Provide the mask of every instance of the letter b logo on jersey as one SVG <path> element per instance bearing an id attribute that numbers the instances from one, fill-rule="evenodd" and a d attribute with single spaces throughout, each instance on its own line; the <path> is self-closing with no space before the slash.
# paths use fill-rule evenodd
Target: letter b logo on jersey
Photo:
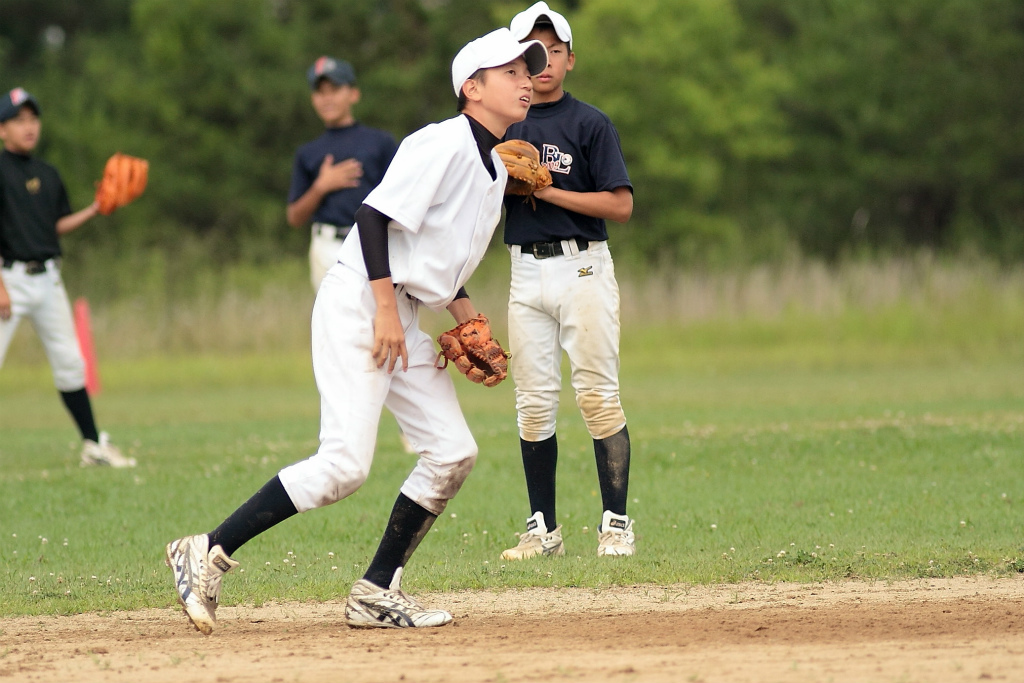
<path id="1" fill-rule="evenodd" d="M 561 152 L 556 145 L 548 144 L 543 144 L 542 149 L 541 160 L 542 164 L 548 168 L 551 173 L 570 174 L 573 158 L 571 154 Z"/>

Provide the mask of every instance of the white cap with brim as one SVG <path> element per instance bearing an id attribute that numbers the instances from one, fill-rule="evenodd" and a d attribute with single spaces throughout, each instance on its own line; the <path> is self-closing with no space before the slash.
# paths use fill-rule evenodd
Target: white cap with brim
<path id="1" fill-rule="evenodd" d="M 546 17 L 548 21 L 553 27 L 559 39 L 567 43 L 572 51 L 572 33 L 568 22 L 564 16 L 550 9 L 545 1 L 540 1 L 515 16 L 510 23 L 510 30 L 516 40 L 522 40 L 530 34 L 541 17 Z"/>
<path id="2" fill-rule="evenodd" d="M 521 56 L 525 59 L 530 75 L 534 76 L 542 72 L 547 67 L 547 52 L 543 44 L 536 40 L 520 43 L 507 28 L 500 28 L 472 41 L 461 49 L 452 62 L 452 82 L 456 95 L 460 95 L 463 84 L 480 69 L 496 67 L 510 63 Z"/>

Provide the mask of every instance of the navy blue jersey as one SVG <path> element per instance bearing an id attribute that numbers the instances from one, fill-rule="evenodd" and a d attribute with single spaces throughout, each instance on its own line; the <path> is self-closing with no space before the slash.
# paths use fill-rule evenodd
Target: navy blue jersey
<path id="1" fill-rule="evenodd" d="M 558 102 L 531 105 L 525 121 L 510 125 L 504 139 L 524 139 L 538 148 L 542 163 L 550 170 L 554 187 L 575 192 L 610 191 L 620 187 L 632 187 L 626 168 L 617 131 L 608 117 L 598 109 L 574 98 L 567 91 Z M 602 241 L 608 238 L 605 220 L 583 215 L 537 199 L 535 208 L 521 196 L 507 196 L 505 200 L 506 218 L 504 233 L 504 243 L 524 245 L 540 241 L 550 241 L 579 237 L 592 241 Z"/>
<path id="2" fill-rule="evenodd" d="M 61 255 L 56 225 L 58 220 L 72 213 L 66 189 L 56 169 L 35 157 L 16 154 L 3 150 L 0 154 L 0 256 L 6 261 L 46 260 Z"/>
<path id="3" fill-rule="evenodd" d="M 327 154 L 333 155 L 335 164 L 350 158 L 356 158 L 362 165 L 363 174 L 358 187 L 341 189 L 326 195 L 312 217 L 314 222 L 321 222 L 339 226 L 349 226 L 355 223 L 355 213 L 371 190 L 379 184 L 397 150 L 397 144 L 389 133 L 357 123 L 350 126 L 326 129 L 320 137 L 298 148 L 295 158 L 288 200 L 289 205 L 308 191 L 318 176 L 320 167 Z"/>

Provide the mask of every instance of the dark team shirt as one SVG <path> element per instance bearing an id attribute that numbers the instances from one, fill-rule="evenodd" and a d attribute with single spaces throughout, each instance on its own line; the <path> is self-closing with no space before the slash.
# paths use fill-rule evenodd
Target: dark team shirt
<path id="1" fill-rule="evenodd" d="M 526 120 L 510 125 L 504 139 L 524 139 L 538 148 L 542 163 L 550 170 L 554 187 L 575 192 L 610 191 L 620 187 L 632 187 L 626 168 L 617 131 L 609 118 L 597 108 L 576 99 L 567 91 L 559 101 L 531 105 Z M 524 245 L 539 241 L 550 241 L 579 237 L 592 241 L 602 241 L 608 238 L 605 221 L 564 209 L 547 202 L 536 200 L 536 209 L 522 197 L 510 195 L 505 198 L 506 218 L 504 233 L 504 243 Z"/>
<path id="2" fill-rule="evenodd" d="M 385 132 L 356 122 L 350 126 L 326 129 L 320 137 L 298 148 L 295 157 L 288 201 L 289 205 L 308 191 L 318 176 L 320 167 L 327 154 L 333 155 L 335 164 L 353 157 L 362 163 L 363 175 L 357 187 L 341 189 L 326 195 L 312 217 L 313 222 L 321 222 L 339 226 L 349 226 L 355 223 L 355 213 L 371 190 L 379 184 L 397 150 L 397 145 L 392 136 Z"/>
<path id="3" fill-rule="evenodd" d="M 59 219 L 72 213 L 66 189 L 56 169 L 35 157 L 18 155 L 5 150 L 0 153 L 0 256 L 5 262 L 16 261 L 47 260 L 61 255 L 56 225 Z"/>

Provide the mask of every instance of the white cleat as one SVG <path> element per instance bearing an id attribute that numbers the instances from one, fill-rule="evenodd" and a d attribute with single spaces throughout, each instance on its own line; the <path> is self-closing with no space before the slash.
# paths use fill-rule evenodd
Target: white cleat
<path id="1" fill-rule="evenodd" d="M 81 455 L 81 466 L 108 466 L 116 468 L 128 468 L 137 466 L 135 458 L 126 458 L 117 447 L 110 443 L 109 436 L 106 432 L 100 432 L 98 441 L 84 440 Z"/>
<path id="2" fill-rule="evenodd" d="M 565 554 L 560 525 L 548 533 L 543 513 L 538 511 L 527 520 L 527 531 L 520 536 L 519 544 L 515 547 L 505 550 L 501 555 L 501 559 L 510 560 L 521 560 L 539 556 L 560 556 Z"/>
<path id="3" fill-rule="evenodd" d="M 347 603 L 345 612 L 348 625 L 355 628 L 407 628 L 436 627 L 446 625 L 452 621 L 452 615 L 445 610 L 427 609 L 416 600 L 402 591 L 400 585 L 403 568 L 398 568 L 388 590 L 362 578 L 353 585 Z"/>
<path id="4" fill-rule="evenodd" d="M 178 597 L 188 619 L 196 629 L 206 635 L 211 634 L 216 624 L 216 616 L 222 576 L 240 564 L 227 556 L 220 545 L 209 548 L 209 537 L 205 534 L 183 537 L 166 545 L 166 563 L 173 571 Z"/>
<path id="5" fill-rule="evenodd" d="M 598 557 L 607 556 L 632 556 L 635 552 L 635 536 L 633 530 L 633 520 L 624 515 L 617 515 L 607 510 L 603 513 L 601 524 L 599 528 L 599 543 L 597 553 Z"/>

